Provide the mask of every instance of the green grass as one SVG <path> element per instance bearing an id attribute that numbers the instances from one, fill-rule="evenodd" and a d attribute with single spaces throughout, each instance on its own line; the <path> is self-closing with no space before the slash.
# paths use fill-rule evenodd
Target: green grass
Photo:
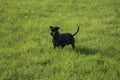
<path id="1" fill-rule="evenodd" d="M 120 0 L 0 0 L 0 80 L 120 80 Z M 51 25 L 60 27 L 60 32 L 62 33 L 66 32 L 73 33 L 76 31 L 78 26 L 80 27 L 80 32 L 75 36 L 76 44 L 76 50 L 72 50 L 71 46 L 67 46 L 63 49 L 58 48 L 54 50 L 52 44 L 52 38 L 49 33 L 50 32 L 49 27 Z"/>

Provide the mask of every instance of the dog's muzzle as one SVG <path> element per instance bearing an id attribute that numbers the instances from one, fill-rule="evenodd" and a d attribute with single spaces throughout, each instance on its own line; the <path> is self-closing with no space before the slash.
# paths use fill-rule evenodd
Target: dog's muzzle
<path id="1" fill-rule="evenodd" d="M 51 32 L 50 34 L 53 36 L 55 36 L 56 32 Z"/>

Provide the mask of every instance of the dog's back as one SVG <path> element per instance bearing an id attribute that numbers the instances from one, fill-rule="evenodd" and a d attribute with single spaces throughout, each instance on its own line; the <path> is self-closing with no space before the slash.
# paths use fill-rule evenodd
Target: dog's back
<path id="1" fill-rule="evenodd" d="M 60 44 L 64 44 L 67 45 L 75 42 L 74 41 L 73 35 L 72 35 L 69 33 L 64 33 L 60 35 L 59 40 Z"/>

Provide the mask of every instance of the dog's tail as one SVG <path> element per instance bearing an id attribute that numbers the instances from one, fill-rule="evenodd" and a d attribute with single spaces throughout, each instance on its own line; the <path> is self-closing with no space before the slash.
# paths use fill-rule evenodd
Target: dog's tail
<path id="1" fill-rule="evenodd" d="M 79 31 L 79 26 L 77 30 L 73 35 L 74 37 Z"/>

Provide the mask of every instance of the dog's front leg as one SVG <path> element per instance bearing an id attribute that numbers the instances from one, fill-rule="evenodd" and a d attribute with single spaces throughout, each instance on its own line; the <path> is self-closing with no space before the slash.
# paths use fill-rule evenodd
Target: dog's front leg
<path id="1" fill-rule="evenodd" d="M 61 45 L 62 49 L 66 46 L 64 45 L 65 44 Z"/>
<path id="2" fill-rule="evenodd" d="M 56 47 L 56 44 L 54 42 L 53 46 L 55 50 Z"/>

